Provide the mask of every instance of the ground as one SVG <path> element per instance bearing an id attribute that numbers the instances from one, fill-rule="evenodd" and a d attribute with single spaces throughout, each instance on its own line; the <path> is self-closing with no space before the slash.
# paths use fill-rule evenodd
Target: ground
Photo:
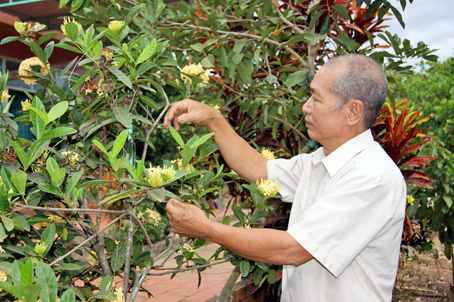
<path id="1" fill-rule="evenodd" d="M 398 278 L 393 297 L 393 302 L 401 301 L 410 302 L 429 302 L 442 301 L 453 302 L 452 294 L 450 294 L 450 287 L 453 282 L 453 269 L 452 262 L 443 255 L 441 245 L 434 239 L 435 245 L 439 252 L 438 258 L 435 251 L 420 253 L 412 248 L 408 248 L 408 252 L 401 255 L 401 268 L 399 269 Z M 403 258 L 405 261 L 402 263 Z"/>

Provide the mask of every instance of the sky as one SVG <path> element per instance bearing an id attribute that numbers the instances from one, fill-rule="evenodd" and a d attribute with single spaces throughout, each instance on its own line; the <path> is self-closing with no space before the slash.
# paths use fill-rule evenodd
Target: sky
<path id="1" fill-rule="evenodd" d="M 392 4 L 400 9 L 405 25 L 405 29 L 402 28 L 399 22 L 395 19 L 387 22 L 390 26 L 387 30 L 398 35 L 402 40 L 407 39 L 411 41 L 411 44 L 415 46 L 419 41 L 423 41 L 432 49 L 440 49 L 433 53 L 439 56 L 439 61 L 442 62 L 450 57 L 454 57 L 454 19 L 453 15 L 454 9 L 454 0 L 414 0 L 412 4 L 407 0 L 407 5 L 403 13 L 399 1 L 395 0 L 391 0 Z"/>

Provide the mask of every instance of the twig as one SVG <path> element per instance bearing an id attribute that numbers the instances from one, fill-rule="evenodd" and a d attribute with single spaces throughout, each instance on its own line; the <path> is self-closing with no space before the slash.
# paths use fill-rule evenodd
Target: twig
<path id="1" fill-rule="evenodd" d="M 122 211 L 95 209 L 91 209 L 71 208 L 51 208 L 43 207 L 31 206 L 20 204 L 15 205 L 19 207 L 26 209 L 40 210 L 54 212 L 96 212 L 114 214 L 122 214 L 126 212 L 127 211 Z"/>
<path id="2" fill-rule="evenodd" d="M 203 265 L 199 265 L 191 267 L 186 268 L 182 268 L 176 269 L 178 268 L 172 269 L 160 268 L 156 268 L 153 270 L 166 270 L 165 272 L 157 273 L 148 273 L 149 276 L 161 276 L 163 275 L 175 273 L 189 271 L 197 269 L 209 267 L 215 265 L 223 264 L 224 263 L 229 262 L 233 259 L 223 259 L 225 260 L 221 260 L 210 263 Z"/>
<path id="3" fill-rule="evenodd" d="M 103 232 L 107 229 L 118 220 L 129 214 L 126 212 L 121 215 L 113 220 L 99 231 L 99 233 L 97 233 L 91 236 L 82 242 L 67 253 L 64 255 L 58 258 L 48 265 L 52 266 L 57 263 L 59 262 L 71 254 L 75 251 L 82 247 L 83 245 L 91 240 L 99 234 Z"/>

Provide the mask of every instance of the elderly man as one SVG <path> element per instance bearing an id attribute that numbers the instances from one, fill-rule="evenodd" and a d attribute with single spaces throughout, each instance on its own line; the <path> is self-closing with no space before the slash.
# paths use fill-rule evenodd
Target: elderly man
<path id="1" fill-rule="evenodd" d="M 387 80 L 382 68 L 372 59 L 359 55 L 347 55 L 338 57 L 328 62 L 318 71 L 310 85 L 312 95 L 303 107 L 308 135 L 324 146 L 310 154 L 302 154 L 289 159 L 267 160 L 235 133 L 220 113 L 209 106 L 190 100 L 184 100 L 173 105 L 165 117 L 164 126 L 168 127 L 172 120 L 177 131 L 180 124 L 189 123 L 206 126 L 214 135 L 215 141 L 229 166 L 250 183 L 263 179 L 276 180 L 281 186 L 280 192 L 285 202 L 293 202 L 288 230 L 238 228 L 213 222 L 198 208 L 173 200 L 169 201 L 166 208 L 172 229 L 183 236 L 202 238 L 219 244 L 245 258 L 267 263 L 284 265 L 281 301 L 346 301 L 390 301 L 397 271 L 406 198 L 406 184 L 398 168 L 373 138 L 370 128 L 385 100 L 387 91 Z"/>

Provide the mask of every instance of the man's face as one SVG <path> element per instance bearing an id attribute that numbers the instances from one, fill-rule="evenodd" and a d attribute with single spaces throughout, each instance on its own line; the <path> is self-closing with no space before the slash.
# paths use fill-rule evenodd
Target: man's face
<path id="1" fill-rule="evenodd" d="M 346 113 L 343 107 L 338 110 L 336 98 L 330 89 L 332 81 L 343 74 L 338 68 L 328 67 L 322 67 L 316 74 L 310 85 L 312 94 L 310 98 L 303 106 L 303 111 L 306 115 L 305 120 L 309 136 L 323 145 L 327 149 L 332 151 L 338 146 L 339 134 L 344 130 L 344 126 L 346 122 Z"/>

